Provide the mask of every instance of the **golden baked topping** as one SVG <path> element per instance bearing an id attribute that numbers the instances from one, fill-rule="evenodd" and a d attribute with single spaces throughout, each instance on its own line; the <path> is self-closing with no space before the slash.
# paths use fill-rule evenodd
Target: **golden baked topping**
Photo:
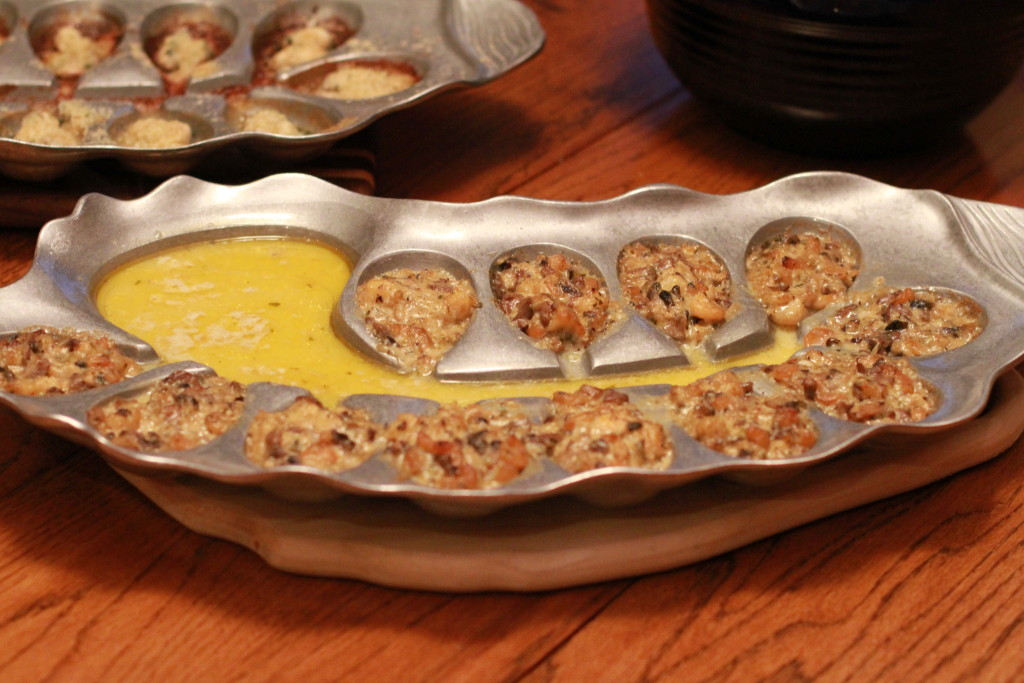
<path id="1" fill-rule="evenodd" d="M 290 136 L 297 136 L 305 134 L 287 115 L 280 111 L 269 107 L 258 107 L 249 109 L 241 117 L 241 123 L 240 130 L 250 132 L 262 132 L 279 135 Z"/>
<path id="2" fill-rule="evenodd" d="M 843 299 L 859 272 L 856 253 L 849 243 L 824 228 L 811 231 L 782 233 L 766 241 L 748 254 L 746 261 L 747 280 L 753 294 L 766 308 L 773 322 L 784 327 L 794 327 L 809 314 Z"/>
<path id="3" fill-rule="evenodd" d="M 575 473 L 610 466 L 662 469 L 668 466 L 672 458 L 672 446 L 662 425 L 645 418 L 642 412 L 622 392 L 585 385 L 572 393 L 556 392 L 552 400 L 553 415 L 544 423 L 542 433 L 550 446 L 552 459 L 567 471 Z"/>
<path id="4" fill-rule="evenodd" d="M 356 292 L 356 301 L 368 329 L 378 342 L 378 350 L 396 359 L 403 370 L 429 375 L 438 362 L 464 334 L 476 310 L 480 305 L 470 282 L 453 276 L 440 268 L 420 269 L 397 269 L 372 278 L 359 285 Z"/>
<path id="5" fill-rule="evenodd" d="M 128 147 L 151 149 L 157 149 L 182 147 L 192 143 L 192 131 L 187 122 L 155 115 L 142 117 L 131 122 L 117 137 L 117 142 Z"/>
<path id="6" fill-rule="evenodd" d="M 89 143 L 104 143 L 110 141 L 102 125 L 109 116 L 110 112 L 106 108 L 93 106 L 79 99 L 61 100 L 54 110 L 44 108 L 30 111 L 23 117 L 14 138 L 26 142 L 56 146 L 73 146 Z"/>
<path id="7" fill-rule="evenodd" d="M 783 364 L 764 367 L 764 371 L 774 380 L 787 389 L 794 398 L 810 400 L 826 413 L 844 420 L 866 423 L 898 423 L 918 421 L 933 413 L 937 406 L 936 390 L 923 380 L 907 360 L 871 353 L 849 353 L 811 349 Z"/>
<path id="8" fill-rule="evenodd" d="M 851 295 L 849 302 L 823 323 L 808 332 L 804 339 L 804 346 L 822 345 L 902 356 L 927 356 L 954 349 L 968 343 L 983 332 L 984 312 L 978 304 L 968 297 L 951 291 L 920 288 L 889 288 L 879 279 L 874 289 Z"/>
<path id="9" fill-rule="evenodd" d="M 386 432 L 387 444 L 384 457 L 396 467 L 400 477 L 438 488 L 485 489 L 501 486 L 523 474 L 544 452 L 543 443 L 535 436 L 535 427 L 518 403 L 510 401 L 494 401 L 468 405 L 448 404 L 440 405 L 435 413 L 422 416 L 403 414 L 388 424 Z"/>
<path id="10" fill-rule="evenodd" d="M 537 346 L 557 352 L 581 350 L 593 342 L 598 335 L 607 329 L 619 314 L 618 309 L 612 305 L 606 286 L 583 265 L 560 254 L 541 254 L 528 259 L 510 256 L 503 259 L 495 265 L 491 277 L 492 289 L 498 306 L 510 321 L 531 338 Z"/>
<path id="11" fill-rule="evenodd" d="M 94 333 L 34 328 L 0 340 L 0 390 L 21 395 L 48 395 L 73 393 L 119 382 L 136 375 L 142 370 L 139 364 L 122 353 L 109 337 Z"/>
<path id="12" fill-rule="evenodd" d="M 243 385 L 214 375 L 200 375 L 177 370 L 162 380 L 150 391 L 138 396 L 113 399 L 89 410 L 89 421 L 99 432 L 119 446 L 145 452 L 179 451 L 196 447 L 211 441 L 231 428 L 243 414 L 245 400 L 245 389 Z"/>
<path id="13" fill-rule="evenodd" d="M 338 63 L 323 79 L 313 94 L 334 99 L 359 100 L 385 96 L 405 90 L 416 84 L 421 78 L 411 67 L 390 62 L 361 60 Z"/>
<path id="14" fill-rule="evenodd" d="M 727 370 L 685 386 L 673 387 L 667 397 L 675 412 L 675 418 L 689 435 L 709 448 L 732 456 L 765 459 L 778 459 L 798 456 L 816 444 L 818 433 L 804 402 L 788 396 L 765 396 L 755 393 L 752 382 L 733 371 Z"/>
<path id="15" fill-rule="evenodd" d="M 245 454 L 252 462 L 266 468 L 289 464 L 300 464 L 331 472 L 342 471 L 356 467 L 369 458 L 380 445 L 382 427 L 373 421 L 365 411 L 340 407 L 330 411 L 313 397 L 299 397 L 285 410 L 278 412 L 259 412 L 248 429 L 245 440 Z"/>
<path id="16" fill-rule="evenodd" d="M 717 326 L 723 323 L 735 310 L 731 296 L 732 283 L 727 269 L 707 247 L 691 242 L 678 244 L 634 242 L 623 249 L 618 257 L 618 275 L 626 300 L 642 315 L 673 339 L 684 344 L 698 344 Z"/>

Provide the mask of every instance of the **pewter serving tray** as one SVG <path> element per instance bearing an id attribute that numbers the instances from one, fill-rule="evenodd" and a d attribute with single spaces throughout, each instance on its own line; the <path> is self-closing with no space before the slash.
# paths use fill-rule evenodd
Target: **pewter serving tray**
<path id="1" fill-rule="evenodd" d="M 286 3 L 273 0 L 229 0 L 216 4 L 146 0 L 47 2 L 0 0 L 0 26 L 6 27 L 10 35 L 0 47 L 0 163 L 0 173 L 24 180 L 46 180 L 58 177 L 89 158 L 112 157 L 133 171 L 159 177 L 186 172 L 211 155 L 229 149 L 244 153 L 249 162 L 292 163 L 322 154 L 336 141 L 358 131 L 381 116 L 451 88 L 484 84 L 534 56 L 543 45 L 544 34 L 533 12 L 515 0 L 302 0 Z M 64 13 L 100 10 L 124 30 L 115 54 L 86 71 L 78 81 L 74 96 L 110 113 L 105 127 L 90 133 L 89 140 L 107 140 L 64 148 L 13 140 L 22 116 L 34 105 L 53 101 L 62 83 L 34 54 L 31 41 Z M 287 114 L 295 122 L 322 132 L 294 137 L 257 132 L 239 132 L 232 127 L 223 92 L 249 89 L 254 69 L 254 46 L 280 18 L 292 14 L 341 17 L 356 33 L 326 57 L 280 72 L 272 85 L 252 88 L 249 96 Z M 160 73 L 142 49 L 151 27 L 191 12 L 215 22 L 234 37 L 230 47 L 215 59 L 216 69 L 205 77 L 192 79 L 183 95 L 168 96 Z M 362 100 L 340 100 L 303 94 L 292 87 L 309 73 L 346 60 L 391 61 L 412 67 L 421 78 L 413 87 L 391 95 Z M 166 150 L 139 149 L 119 145 L 103 136 L 134 115 L 134 101 L 162 99 L 162 111 L 191 125 L 194 141 L 187 146 Z"/>
<path id="2" fill-rule="evenodd" d="M 739 460 L 705 448 L 657 414 L 649 414 L 670 428 L 676 456 L 666 471 L 608 468 L 570 476 L 552 463 L 502 488 L 483 491 L 438 490 L 400 479 L 389 465 L 375 457 L 352 471 L 330 475 L 298 464 L 267 471 L 246 460 L 241 448 L 248 423 L 258 410 L 280 410 L 304 390 L 261 382 L 249 386 L 247 410 L 239 425 L 211 444 L 188 451 L 148 455 L 113 446 L 86 422 L 88 408 L 113 396 L 142 391 L 174 370 L 210 371 L 195 362 L 159 366 L 120 384 L 65 397 L 25 397 L 0 393 L 0 400 L 34 423 L 96 449 L 116 467 L 145 475 L 188 473 L 231 484 L 258 485 L 285 497 L 317 499 L 348 493 L 405 497 L 441 514 L 472 515 L 564 492 L 603 505 L 636 502 L 664 489 L 718 474 L 757 484 L 796 474 L 803 468 L 845 452 L 866 439 L 884 445 L 967 421 L 983 409 L 996 377 L 1024 355 L 1024 209 L 958 199 L 935 192 L 898 189 L 862 177 L 837 173 L 810 173 L 783 179 L 751 192 L 717 197 L 667 185 L 646 187 L 608 201 L 572 204 L 507 196 L 469 205 L 365 197 L 304 175 L 284 174 L 232 188 L 183 177 L 172 179 L 144 198 L 124 202 L 95 194 L 85 196 L 72 216 L 49 222 L 41 231 L 34 265 L 23 279 L 0 290 L 0 334 L 40 325 L 108 332 L 140 361 L 156 360 L 151 347 L 100 318 L 90 292 L 107 273 L 129 261 L 183 243 L 238 236 L 279 235 L 313 239 L 340 249 L 350 258 L 354 269 L 333 313 L 333 328 L 362 351 L 382 361 L 353 307 L 353 289 L 365 278 L 400 265 L 441 265 L 472 280 L 482 304 L 465 336 L 437 367 L 438 378 L 448 381 L 599 375 L 687 364 L 686 354 L 633 314 L 579 357 L 569 361 L 537 349 L 496 310 L 490 295 L 489 272 L 504 254 L 542 249 L 572 254 L 603 276 L 614 299 L 622 299 L 615 271 L 619 249 L 637 239 L 691 239 L 709 246 L 729 267 L 743 311 L 706 339 L 704 350 L 711 358 L 734 358 L 771 343 L 771 330 L 763 309 L 744 291 L 744 257 L 748 246 L 794 222 L 827 224 L 847 233 L 859 248 L 863 267 L 853 289 L 867 289 L 879 275 L 891 286 L 950 288 L 974 298 L 985 309 L 985 332 L 964 347 L 935 356 L 909 360 L 941 393 L 939 409 L 925 420 L 909 425 L 868 426 L 841 421 L 812 410 L 821 435 L 815 447 L 800 457 L 776 461 Z M 405 397 L 360 395 L 346 401 L 369 409 L 377 420 L 389 420 L 402 411 L 428 411 L 433 402 Z M 669 390 L 664 384 L 624 389 L 638 405 Z M 538 415 L 548 402 L 541 384 L 534 396 L 520 399 Z"/>

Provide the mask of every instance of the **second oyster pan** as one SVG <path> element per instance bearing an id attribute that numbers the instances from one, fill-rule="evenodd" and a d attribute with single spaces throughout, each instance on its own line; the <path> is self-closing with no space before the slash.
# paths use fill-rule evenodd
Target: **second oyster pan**
<path id="1" fill-rule="evenodd" d="M 94 286 L 122 263 L 180 244 L 209 239 L 265 234 L 298 236 L 336 246 L 355 266 L 333 315 L 336 329 L 364 351 L 376 355 L 352 304 L 353 290 L 362 279 L 395 266 L 442 264 L 471 278 L 484 304 L 464 337 L 438 368 L 439 376 L 451 379 L 543 378 L 567 372 L 584 376 L 686 363 L 685 355 L 644 322 L 634 317 L 602 338 L 579 362 L 568 366 L 552 353 L 536 350 L 490 303 L 489 272 L 496 259 L 516 251 L 557 250 L 577 256 L 600 272 L 614 299 L 621 299 L 614 266 L 620 248 L 637 239 L 689 239 L 705 244 L 729 266 L 744 312 L 715 332 L 706 344 L 711 357 L 730 358 L 766 344 L 771 333 L 764 311 L 744 290 L 744 257 L 750 243 L 786 220 L 813 220 L 839 226 L 857 241 L 864 268 L 853 289 L 867 289 L 878 275 L 894 286 L 950 288 L 974 298 L 986 310 L 987 329 L 968 345 L 939 355 L 911 360 L 922 376 L 940 390 L 940 409 L 920 423 L 866 426 L 812 413 L 822 437 L 812 449 L 798 458 L 776 461 L 737 460 L 702 447 L 675 426 L 670 428 L 676 456 L 666 471 L 608 468 L 572 476 L 550 465 L 503 488 L 483 491 L 438 490 L 397 478 L 388 465 L 374 459 L 344 474 L 327 474 L 299 465 L 265 471 L 242 455 L 244 432 L 255 411 L 281 409 L 303 390 L 268 384 L 250 385 L 247 413 L 239 425 L 209 445 L 181 453 L 141 454 L 112 445 L 86 422 L 88 408 L 107 398 L 144 389 L 176 368 L 205 373 L 197 363 L 161 366 L 121 384 L 62 398 L 0 397 L 29 419 L 99 450 L 114 465 L 147 474 L 190 473 L 229 483 L 259 485 L 291 497 L 317 498 L 344 492 L 403 496 L 444 514 L 476 514 L 558 493 L 570 493 L 605 505 L 639 500 L 661 490 L 716 473 L 759 481 L 788 474 L 837 454 L 870 437 L 876 443 L 900 434 L 942 429 L 974 417 L 983 407 L 996 377 L 1024 356 L 1024 210 L 958 199 L 934 192 L 899 189 L 846 173 L 814 173 L 791 177 L 746 193 L 724 196 L 707 195 L 672 186 L 649 186 L 608 201 L 579 204 L 506 197 L 465 205 L 365 197 L 307 176 L 283 174 L 236 188 L 184 178 L 170 180 L 145 198 L 126 202 L 88 194 L 72 216 L 49 223 L 41 232 L 35 263 L 26 278 L 0 291 L 0 333 L 41 325 L 108 331 L 140 360 L 154 359 L 152 348 L 102 319 L 91 300 Z M 378 420 L 390 419 L 399 411 L 428 411 L 431 401 L 366 395 L 351 397 L 347 403 L 368 408 Z M 626 388 L 636 404 L 667 391 L 665 385 Z M 541 410 L 545 401 L 523 397 L 530 410 Z"/>
<path id="2" fill-rule="evenodd" d="M 336 141 L 357 132 L 381 116 L 454 87 L 485 84 L 535 55 L 543 45 L 544 33 L 532 12 L 516 0 L 431 0 L 410 3 L 399 0 L 339 0 L 290 2 L 226 0 L 211 4 L 157 0 L 122 0 L 35 3 L 27 0 L 0 0 L 0 25 L 6 32 L 0 55 L 0 173 L 19 179 L 43 181 L 65 174 L 80 162 L 96 158 L 114 158 L 132 171 L 159 177 L 187 172 L 215 152 L 238 150 L 268 166 L 305 160 L 325 152 Z M 122 33 L 113 54 L 89 69 L 73 83 L 73 95 L 108 115 L 98 135 L 73 146 L 45 145 L 12 139 L 21 116 L 33 107 L 52 102 L 67 84 L 40 60 L 33 46 L 50 23 L 85 12 L 108 16 Z M 168 93 L 160 71 L 144 51 L 148 31 L 160 20 L 197 13 L 214 18 L 233 39 L 227 49 L 213 60 L 213 70 L 192 78 L 183 93 Z M 260 37 L 288 16 L 337 16 L 350 25 L 354 35 L 322 58 L 280 71 L 271 84 L 252 86 Z M 345 61 L 388 61 L 413 68 L 420 79 L 411 87 L 393 94 L 360 100 L 339 100 L 307 93 L 290 85 L 300 83 L 305 75 Z M 160 112 L 189 124 L 194 141 L 172 149 L 140 149 L 120 144 L 108 134 L 134 113 L 136 103 L 160 103 Z M 240 131 L 233 125 L 225 95 L 251 89 L 250 98 L 280 110 L 312 132 L 296 136 Z"/>

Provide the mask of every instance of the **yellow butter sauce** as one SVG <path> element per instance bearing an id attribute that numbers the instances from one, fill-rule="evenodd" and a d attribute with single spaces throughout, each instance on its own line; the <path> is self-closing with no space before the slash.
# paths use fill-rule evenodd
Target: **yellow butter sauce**
<path id="1" fill-rule="evenodd" d="M 442 383 L 428 377 L 403 375 L 360 354 L 335 336 L 330 323 L 331 311 L 351 273 L 350 266 L 339 252 L 325 245 L 292 239 L 264 238 L 204 242 L 180 247 L 128 264 L 109 275 L 94 291 L 99 312 L 114 324 L 148 342 L 166 362 L 194 360 L 214 368 L 220 375 L 245 383 L 268 381 L 305 387 L 327 406 L 355 393 L 389 393 L 448 401 L 471 402 L 487 398 L 553 394 L 557 390 L 570 391 L 584 383 L 605 387 L 657 383 L 685 384 L 724 368 L 739 365 L 782 362 L 798 347 L 794 334 L 780 334 L 773 349 L 719 364 L 698 360 L 688 367 L 627 376 L 535 382 L 482 383 Z"/>

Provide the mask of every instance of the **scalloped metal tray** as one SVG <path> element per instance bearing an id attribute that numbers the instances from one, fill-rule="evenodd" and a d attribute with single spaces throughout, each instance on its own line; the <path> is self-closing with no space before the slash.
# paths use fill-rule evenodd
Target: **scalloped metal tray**
<path id="1" fill-rule="evenodd" d="M 93 287 L 122 263 L 180 244 L 216 238 L 258 235 L 300 236 L 337 247 L 355 264 L 333 314 L 335 329 L 368 354 L 380 358 L 351 310 L 352 291 L 363 278 L 396 265 L 443 263 L 469 275 L 484 303 L 466 335 L 438 367 L 437 376 L 450 381 L 592 375 L 687 363 L 686 355 L 634 315 L 571 364 L 535 348 L 490 306 L 488 274 L 495 260 L 511 251 L 549 247 L 572 253 L 592 264 L 619 298 L 614 259 L 623 245 L 644 237 L 690 238 L 708 246 L 729 266 L 744 312 L 709 336 L 704 349 L 712 358 L 731 358 L 765 345 L 772 335 L 764 311 L 744 290 L 744 256 L 749 244 L 788 219 L 823 221 L 849 232 L 862 253 L 863 269 L 853 289 L 866 288 L 879 275 L 893 286 L 947 287 L 973 297 L 985 310 L 988 325 L 978 339 L 954 351 L 910 361 L 942 394 L 938 411 L 915 424 L 866 426 L 811 412 L 822 434 L 814 449 L 795 459 L 763 461 L 732 458 L 699 445 L 677 427 L 670 427 L 676 455 L 666 471 L 608 468 L 571 476 L 551 463 L 503 488 L 482 491 L 440 490 L 398 479 L 392 467 L 375 458 L 348 472 L 330 475 L 301 465 L 266 470 L 247 461 L 241 449 L 248 422 L 258 410 L 280 410 L 304 390 L 261 382 L 249 386 L 247 410 L 239 425 L 211 444 L 188 451 L 150 455 L 115 447 L 86 423 L 88 408 L 113 396 L 142 390 L 174 370 L 209 371 L 195 362 L 162 365 L 124 383 L 65 397 L 26 397 L 0 393 L 0 400 L 32 422 L 99 450 L 116 467 L 147 475 L 188 473 L 227 483 L 257 485 L 288 498 L 321 499 L 348 493 L 405 497 L 442 514 L 474 516 L 517 503 L 565 493 L 603 505 L 637 502 L 659 491 L 716 474 L 754 483 L 773 481 L 844 452 L 868 438 L 881 445 L 962 423 L 983 409 L 996 377 L 1024 356 L 1024 209 L 964 200 L 931 191 L 899 189 L 858 176 L 827 172 L 796 175 L 745 193 L 717 197 L 667 185 L 646 187 L 608 201 L 575 204 L 505 196 L 470 205 L 365 197 L 305 175 L 283 174 L 233 188 L 184 177 L 172 179 L 144 198 L 124 202 L 95 194 L 85 196 L 72 216 L 52 221 L 41 230 L 34 265 L 23 279 L 0 290 L 0 334 L 40 325 L 107 331 L 140 361 L 155 360 L 155 352 L 145 343 L 102 319 L 92 301 Z M 385 421 L 401 411 L 426 411 L 433 402 L 405 397 L 362 395 L 347 399 Z M 625 388 L 637 404 L 668 391 L 663 384 Z M 546 399 L 523 397 L 530 410 L 542 410 Z"/>
<path id="2" fill-rule="evenodd" d="M 544 33 L 531 10 L 515 0 L 299 0 L 295 2 L 226 0 L 218 5 L 160 0 L 123 0 L 37 3 L 26 0 L 0 0 L 0 23 L 9 33 L 0 50 L 0 173 L 23 180 L 46 180 L 58 177 L 87 159 L 112 157 L 130 170 L 162 178 L 192 169 L 211 154 L 229 149 L 243 152 L 251 165 L 253 158 L 269 163 L 294 163 L 324 153 L 334 142 L 354 133 L 384 115 L 454 87 L 480 85 L 498 77 L 535 55 L 543 45 Z M 160 102 L 160 110 L 191 125 L 194 141 L 182 147 L 155 150 L 126 147 L 99 135 L 100 142 L 69 146 L 43 145 L 12 139 L 20 116 L 30 108 L 51 101 L 68 85 L 41 62 L 31 45 L 53 16 L 83 10 L 101 10 L 121 27 L 123 35 L 113 55 L 84 72 L 74 85 L 75 96 L 110 114 L 103 129 L 109 131 L 134 114 L 136 102 Z M 214 71 L 190 81 L 184 93 L 169 96 L 161 75 L 143 50 L 148 27 L 176 12 L 185 13 L 198 10 L 214 13 L 233 39 L 228 49 L 216 58 Z M 251 87 L 255 64 L 254 45 L 275 18 L 293 12 L 337 15 L 351 25 L 355 35 L 320 59 L 281 71 L 271 85 Z M 413 86 L 396 94 L 360 100 L 339 100 L 302 93 L 289 85 L 301 82 L 305 74 L 348 60 L 389 60 L 413 67 L 421 79 Z M 248 90 L 250 98 L 265 102 L 321 132 L 297 136 L 238 131 L 231 122 L 226 95 Z"/>

